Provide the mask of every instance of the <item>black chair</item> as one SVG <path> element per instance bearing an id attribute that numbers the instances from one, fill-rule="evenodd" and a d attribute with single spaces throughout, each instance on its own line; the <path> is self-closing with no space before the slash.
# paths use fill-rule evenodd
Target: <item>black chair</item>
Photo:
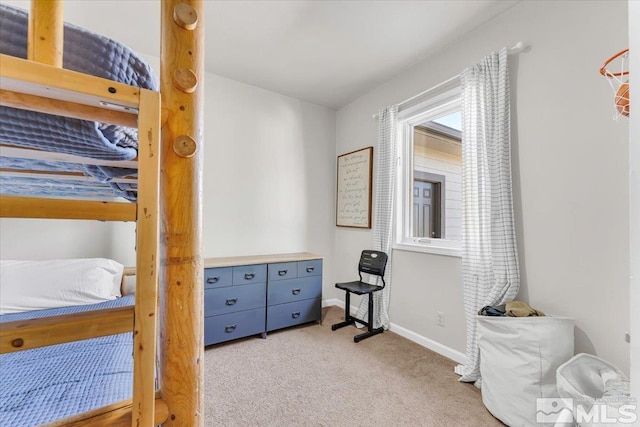
<path id="1" fill-rule="evenodd" d="M 346 294 L 345 299 L 345 321 L 332 325 L 332 330 L 334 331 L 345 326 L 352 325 L 357 322 L 367 327 L 368 331 L 353 337 L 356 343 L 364 339 L 383 332 L 384 327 L 373 328 L 373 321 L 374 317 L 373 308 L 373 293 L 382 290 L 385 286 L 384 275 L 388 257 L 386 253 L 378 251 L 368 250 L 364 250 L 361 255 L 358 270 L 360 280 L 346 283 L 336 283 L 336 288 L 344 290 Z M 350 315 L 350 296 L 351 292 L 357 295 L 368 295 L 368 322 L 361 320 Z M 373 285 L 362 281 L 362 272 L 381 277 L 383 286 Z"/>

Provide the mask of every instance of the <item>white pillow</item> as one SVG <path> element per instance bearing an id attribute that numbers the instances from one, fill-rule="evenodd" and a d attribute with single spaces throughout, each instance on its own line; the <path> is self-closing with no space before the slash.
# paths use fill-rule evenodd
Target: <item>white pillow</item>
<path id="1" fill-rule="evenodd" d="M 120 296 L 120 287 L 124 266 L 112 260 L 98 258 L 94 259 L 80 259 L 35 261 L 0 260 L 0 315 L 5 314 L 44 309 L 97 303 L 114 299 Z"/>

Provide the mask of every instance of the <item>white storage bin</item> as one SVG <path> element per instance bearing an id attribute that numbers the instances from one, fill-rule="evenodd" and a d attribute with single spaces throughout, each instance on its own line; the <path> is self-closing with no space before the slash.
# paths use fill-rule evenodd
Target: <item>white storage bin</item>
<path id="1" fill-rule="evenodd" d="M 537 398 L 557 398 L 556 379 L 556 369 L 574 355 L 574 319 L 554 316 L 534 317 L 503 317 L 477 316 L 478 326 L 478 340 L 480 352 L 480 371 L 482 379 L 481 391 L 484 405 L 495 417 L 511 427 L 532 426 L 540 427 L 546 424 L 537 422 Z"/>
<path id="2" fill-rule="evenodd" d="M 573 415 L 567 420 L 559 420 L 558 425 L 574 425 L 578 422 L 581 427 L 587 427 L 616 424 L 623 425 L 634 425 L 638 420 L 636 405 L 629 396 L 629 385 L 627 377 L 615 366 L 604 360 L 592 355 L 582 353 L 577 355 L 559 367 L 556 372 L 558 393 L 563 400 L 565 412 L 569 412 Z M 561 424 L 562 421 L 569 421 L 565 424 Z"/>

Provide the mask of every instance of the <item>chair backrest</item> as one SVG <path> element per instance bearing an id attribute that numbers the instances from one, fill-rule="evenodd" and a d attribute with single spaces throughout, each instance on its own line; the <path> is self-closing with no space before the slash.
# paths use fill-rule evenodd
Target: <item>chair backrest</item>
<path id="1" fill-rule="evenodd" d="M 366 273 L 382 277 L 383 285 L 384 285 L 384 275 L 388 257 L 386 253 L 380 251 L 368 250 L 363 250 L 361 254 L 358 270 L 360 275 L 360 280 L 362 281 L 361 273 Z"/>

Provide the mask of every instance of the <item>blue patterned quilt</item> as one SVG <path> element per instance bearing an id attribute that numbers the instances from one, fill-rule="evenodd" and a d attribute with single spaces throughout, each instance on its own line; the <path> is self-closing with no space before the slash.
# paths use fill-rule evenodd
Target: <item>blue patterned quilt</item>
<path id="1" fill-rule="evenodd" d="M 0 426 L 35 426 L 120 401 L 131 398 L 133 376 L 132 333 L 126 333 L 0 355 Z M 96 304 L 11 314 L 0 316 L 0 323 L 35 318 L 130 305 L 134 303 L 134 296 L 126 296 L 112 301 Z"/>

